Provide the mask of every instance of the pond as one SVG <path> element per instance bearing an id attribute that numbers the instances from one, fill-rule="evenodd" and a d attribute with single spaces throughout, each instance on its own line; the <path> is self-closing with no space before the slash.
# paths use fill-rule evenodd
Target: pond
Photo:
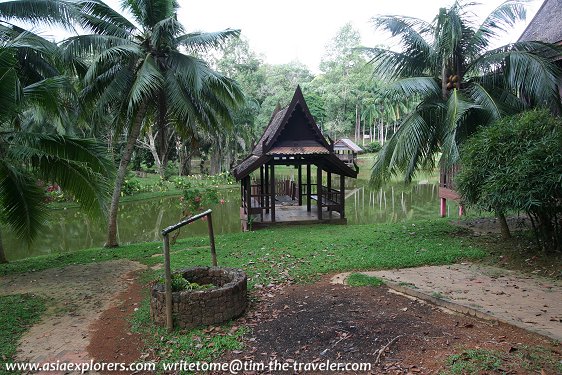
<path id="1" fill-rule="evenodd" d="M 438 185 L 431 183 L 414 183 L 408 186 L 399 183 L 391 184 L 380 190 L 372 191 L 362 180 L 354 181 L 354 186 L 347 186 L 346 203 L 346 213 L 349 224 L 360 224 L 398 222 L 428 218 L 438 218 L 439 212 Z M 79 249 L 102 246 L 105 241 L 106 225 L 103 220 L 89 217 L 76 208 L 52 210 L 49 221 L 43 231 L 31 246 L 24 244 L 7 231 L 3 230 L 3 239 L 7 257 L 11 260 L 52 253 L 60 253 Z M 120 244 L 149 241 L 161 241 L 160 229 L 179 221 L 181 211 L 178 197 L 166 197 L 125 203 L 120 206 L 118 222 L 118 239 Z M 224 199 L 224 204 L 213 205 L 213 225 L 216 234 L 240 232 L 239 204 L 240 195 L 238 187 L 228 189 L 219 190 L 220 197 Z M 182 229 L 181 237 L 207 234 L 207 223 L 198 221 Z M 453 204 L 449 204 L 450 215 L 457 215 L 456 209 Z"/>

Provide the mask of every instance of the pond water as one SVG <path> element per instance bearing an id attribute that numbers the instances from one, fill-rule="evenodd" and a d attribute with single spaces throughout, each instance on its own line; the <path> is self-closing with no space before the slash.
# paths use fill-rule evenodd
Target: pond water
<path id="1" fill-rule="evenodd" d="M 431 183 L 415 183 L 408 186 L 401 184 L 391 184 L 380 190 L 374 191 L 360 181 L 355 181 L 353 186 L 348 186 L 346 194 L 346 214 L 349 224 L 359 224 L 397 222 L 428 218 L 437 218 L 439 213 L 438 185 Z M 76 208 L 52 210 L 49 221 L 43 231 L 32 245 L 28 246 L 17 239 L 5 229 L 2 234 L 7 257 L 11 260 L 52 253 L 57 253 L 86 248 L 103 246 L 105 239 L 106 225 L 103 220 L 89 217 Z M 167 226 L 176 223 L 180 218 L 181 211 L 178 197 L 167 197 L 124 203 L 120 206 L 118 222 L 118 239 L 120 244 L 149 241 L 161 241 L 160 230 Z M 230 189 L 218 190 L 225 203 L 210 207 L 213 211 L 213 225 L 216 234 L 236 232 L 240 230 L 239 205 L 240 194 L 237 186 Z M 198 221 L 182 229 L 181 237 L 207 234 L 207 226 L 205 222 Z M 453 204 L 449 204 L 450 215 L 456 215 L 456 209 Z"/>

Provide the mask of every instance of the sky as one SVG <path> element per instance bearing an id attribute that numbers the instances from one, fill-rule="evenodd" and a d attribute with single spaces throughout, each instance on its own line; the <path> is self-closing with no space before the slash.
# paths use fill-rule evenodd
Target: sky
<path id="1" fill-rule="evenodd" d="M 411 16 L 431 21 L 440 7 L 449 6 L 453 0 L 323 0 L 283 0 L 279 2 L 252 0 L 238 0 L 234 1 L 216 0 L 197 1 L 187 0 L 179 0 L 180 6 L 178 17 L 189 31 L 214 31 L 229 28 L 240 28 L 254 51 L 264 54 L 266 62 L 274 64 L 286 63 L 297 60 L 305 64 L 313 71 L 318 71 L 318 66 L 326 45 L 348 21 L 360 32 L 363 46 L 373 46 L 379 43 L 384 43 L 387 39 L 374 30 L 369 21 L 373 16 L 390 14 Z M 477 10 L 477 16 L 486 16 L 504 0 L 481 0 Z M 536 0 L 529 3 L 526 22 L 530 21 L 542 3 L 542 0 Z M 521 25 L 502 40 L 503 44 L 516 41 L 526 25 Z"/>
<path id="2" fill-rule="evenodd" d="M 304 63 L 314 72 L 318 72 L 318 67 L 326 46 L 337 33 L 348 21 L 360 32 L 363 46 L 375 46 L 376 44 L 388 42 L 387 38 L 374 30 L 370 23 L 371 18 L 378 15 L 400 15 L 411 16 L 431 21 L 441 7 L 449 6 L 453 0 L 285 0 L 278 2 L 259 0 L 207 0 L 203 1 L 185 0 L 178 0 L 180 7 L 177 16 L 188 31 L 216 31 L 228 28 L 241 29 L 243 36 L 249 40 L 250 46 L 256 52 L 263 55 L 265 62 L 273 64 L 287 63 L 295 60 Z M 504 0 L 480 0 L 481 5 L 476 8 L 476 15 L 484 17 Z M 522 24 L 501 40 L 498 45 L 516 41 L 526 25 Z M 526 24 L 530 21 L 542 3 L 542 0 L 531 0 L 528 7 Z M 118 0 L 105 0 L 115 9 L 120 9 Z"/>

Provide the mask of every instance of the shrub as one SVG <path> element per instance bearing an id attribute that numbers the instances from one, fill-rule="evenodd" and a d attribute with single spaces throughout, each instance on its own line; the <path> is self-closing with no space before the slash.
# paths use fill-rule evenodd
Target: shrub
<path id="1" fill-rule="evenodd" d="M 209 188 L 200 189 L 198 188 L 188 188 L 184 190 L 183 195 L 181 199 L 183 206 L 183 212 L 184 216 L 188 216 L 193 215 L 207 207 L 213 204 L 219 203 L 219 197 L 218 192 L 216 188 L 209 187 Z"/>
<path id="2" fill-rule="evenodd" d="M 366 153 L 376 153 L 380 151 L 382 147 L 380 143 L 376 141 L 374 141 L 363 147 L 363 148 Z"/>
<path id="3" fill-rule="evenodd" d="M 461 154 L 461 170 L 456 178 L 457 188 L 465 204 L 477 206 L 486 210 L 501 212 L 509 210 L 525 211 L 530 217 L 541 247 L 547 250 L 560 250 L 562 230 L 561 226 L 562 206 L 562 118 L 552 116 L 547 110 L 535 110 L 502 119 L 488 127 L 482 129 L 464 144 Z"/>
<path id="4" fill-rule="evenodd" d="M 141 191 L 142 187 L 140 182 L 136 179 L 132 178 L 128 178 L 124 180 L 121 192 L 122 195 L 130 196 Z"/>

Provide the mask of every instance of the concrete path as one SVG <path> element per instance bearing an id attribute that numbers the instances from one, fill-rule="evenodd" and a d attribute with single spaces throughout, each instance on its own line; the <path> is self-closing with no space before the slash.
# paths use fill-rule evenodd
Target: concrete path
<path id="1" fill-rule="evenodd" d="M 424 299 L 428 300 L 457 311 L 494 319 L 538 333 L 556 340 L 562 341 L 562 282 L 522 274 L 518 272 L 489 266 L 464 263 L 446 266 L 430 266 L 393 270 L 360 272 L 365 274 L 381 278 L 400 291 Z M 336 283 L 344 282 L 349 273 L 334 276 L 332 281 Z"/>

